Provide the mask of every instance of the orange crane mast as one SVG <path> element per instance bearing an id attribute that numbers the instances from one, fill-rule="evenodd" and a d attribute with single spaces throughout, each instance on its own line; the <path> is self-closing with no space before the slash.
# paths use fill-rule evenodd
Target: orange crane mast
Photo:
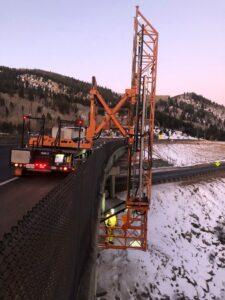
<path id="1" fill-rule="evenodd" d="M 124 95 L 114 108 L 110 108 L 105 100 L 98 90 L 95 78 L 93 76 L 92 87 L 90 93 L 91 106 L 90 111 L 90 125 L 87 130 L 86 140 L 92 144 L 94 137 L 100 133 L 111 120 L 120 132 L 128 141 L 128 169 L 127 192 L 125 212 L 120 221 L 118 215 L 118 221 L 113 231 L 114 244 L 106 244 L 105 241 L 107 234 L 104 225 L 100 224 L 99 231 L 99 246 L 102 247 L 118 249 L 129 249 L 127 248 L 146 250 L 147 246 L 147 219 L 151 196 L 152 175 L 151 171 L 152 167 L 152 152 L 154 128 L 154 119 L 157 69 L 158 37 L 158 32 L 142 14 L 137 6 L 134 21 L 133 52 L 132 69 L 131 88 L 126 90 Z M 128 122 L 126 126 L 121 124 L 116 115 L 122 109 L 125 104 L 129 107 Z M 105 116 L 101 123 L 97 126 L 96 119 L 96 105 L 98 101 L 105 110 Z"/>

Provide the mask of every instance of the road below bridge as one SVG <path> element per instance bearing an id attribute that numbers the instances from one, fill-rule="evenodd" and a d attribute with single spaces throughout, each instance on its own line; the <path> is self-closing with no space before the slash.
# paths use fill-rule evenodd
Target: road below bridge
<path id="1" fill-rule="evenodd" d="M 181 167 L 173 167 L 161 168 L 153 169 L 152 180 L 152 184 L 158 184 L 162 183 L 169 182 L 184 180 L 188 180 L 195 177 L 199 177 L 204 178 L 204 176 L 210 176 L 219 175 L 219 173 L 222 177 L 225 173 L 225 162 L 221 162 L 219 166 L 216 166 L 215 163 L 196 165 L 197 166 Z M 115 181 L 116 179 L 116 192 L 120 192 L 125 190 L 127 186 L 127 176 L 126 172 L 122 172 L 124 174 L 116 176 Z M 108 180 L 106 188 L 109 189 L 110 182 Z M 138 181 L 138 177 L 136 177 L 135 182 L 137 185 Z"/>

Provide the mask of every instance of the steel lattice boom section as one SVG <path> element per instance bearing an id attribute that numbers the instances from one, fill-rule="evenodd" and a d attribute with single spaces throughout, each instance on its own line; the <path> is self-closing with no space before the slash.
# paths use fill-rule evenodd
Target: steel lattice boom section
<path id="1" fill-rule="evenodd" d="M 158 33 L 154 28 L 141 13 L 137 6 L 134 21 L 133 54 L 131 88 L 126 90 L 124 95 L 114 108 L 110 108 L 98 90 L 95 78 L 93 78 L 92 88 L 90 92 L 91 105 L 90 114 L 90 125 L 87 131 L 87 139 L 92 141 L 111 120 L 128 142 L 128 175 L 126 205 L 124 209 L 126 214 L 118 214 L 118 222 L 111 232 L 114 242 L 113 244 L 105 244 L 108 234 L 104 225 L 100 225 L 99 232 L 99 246 L 103 247 L 121 249 L 132 248 L 146 250 L 147 244 L 147 216 L 150 203 L 152 178 L 151 172 L 152 164 L 152 152 L 154 121 L 156 81 L 158 42 Z M 115 115 L 127 102 L 129 109 L 128 124 L 122 125 Z M 98 101 L 107 113 L 100 125 L 96 125 L 96 104 Z"/>
<path id="2" fill-rule="evenodd" d="M 128 185 L 127 200 L 126 204 L 127 208 L 127 219 L 131 221 L 127 224 L 133 228 L 133 243 L 125 244 L 125 248 L 132 248 L 136 246 L 145 251 L 147 247 L 147 219 L 150 202 L 152 180 L 151 176 L 152 160 L 152 150 L 154 126 L 155 95 L 156 91 L 156 74 L 157 64 L 158 42 L 158 33 L 154 28 L 141 13 L 136 6 L 136 15 L 134 21 L 133 57 L 132 68 L 132 87 L 136 88 L 135 114 L 134 123 L 134 143 L 129 148 L 129 164 Z M 139 228 L 136 220 L 137 217 L 141 219 Z M 136 180 L 138 175 L 138 183 Z M 137 227 L 136 229 L 132 227 Z"/>
<path id="3" fill-rule="evenodd" d="M 138 7 L 136 9 L 136 16 L 134 20 L 134 31 L 132 73 L 132 84 L 136 89 L 137 96 L 136 105 L 135 136 L 135 141 L 134 146 L 131 150 L 132 161 L 131 166 L 133 165 L 133 178 L 137 172 L 139 172 L 139 201 L 145 193 L 149 201 L 150 200 L 151 194 L 151 174 L 152 154 L 152 150 L 154 126 L 155 99 L 156 87 L 157 56 L 158 50 L 158 33 L 154 28 L 141 13 Z M 135 189 L 133 189 L 133 194 L 128 195 L 128 197 L 137 197 Z M 144 167 L 145 172 L 142 171 Z M 138 166 L 138 169 L 134 166 Z"/>

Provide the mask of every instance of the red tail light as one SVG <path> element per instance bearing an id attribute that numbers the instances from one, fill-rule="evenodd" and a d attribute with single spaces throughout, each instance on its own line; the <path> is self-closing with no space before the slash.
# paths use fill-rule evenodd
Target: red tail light
<path id="1" fill-rule="evenodd" d="M 45 169 L 49 166 L 45 163 L 35 163 L 34 165 L 36 169 Z"/>

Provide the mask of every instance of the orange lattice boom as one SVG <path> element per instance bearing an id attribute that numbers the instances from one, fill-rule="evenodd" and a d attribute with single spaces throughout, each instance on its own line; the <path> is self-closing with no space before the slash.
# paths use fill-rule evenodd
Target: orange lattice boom
<path id="1" fill-rule="evenodd" d="M 123 209 L 118 210 L 114 213 L 118 216 L 117 224 L 110 233 L 114 243 L 105 243 L 109 235 L 104 223 L 107 218 L 102 218 L 99 229 L 99 246 L 102 247 L 118 249 L 129 249 L 127 248 L 146 250 L 147 246 L 147 233 L 148 211 L 150 206 L 152 174 L 151 175 L 152 161 L 152 153 L 154 122 L 156 83 L 158 43 L 158 33 L 154 28 L 141 13 L 136 6 L 136 15 L 134 19 L 133 53 L 132 68 L 131 88 L 126 90 L 124 95 L 113 109 L 109 107 L 97 88 L 95 78 L 93 78 L 92 88 L 90 93 L 91 97 L 90 125 L 87 131 L 87 140 L 91 142 L 96 135 L 112 121 L 114 125 L 128 141 L 128 170 L 127 191 L 126 204 Z M 116 113 L 121 110 L 126 103 L 129 108 L 128 124 L 123 126 L 116 116 Z M 99 102 L 104 109 L 106 114 L 102 122 L 98 126 L 96 123 L 96 102 Z"/>

